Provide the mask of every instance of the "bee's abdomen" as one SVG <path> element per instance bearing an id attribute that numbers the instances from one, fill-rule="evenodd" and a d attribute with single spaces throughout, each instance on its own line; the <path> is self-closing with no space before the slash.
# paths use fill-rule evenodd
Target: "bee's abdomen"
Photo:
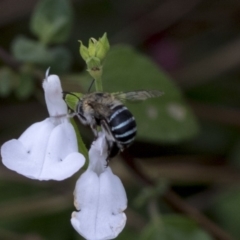
<path id="1" fill-rule="evenodd" d="M 121 105 L 116 106 L 112 108 L 113 111 L 108 120 L 109 121 L 109 125 L 111 129 L 113 135 L 116 140 L 121 144 L 126 146 L 132 143 L 136 135 L 137 130 L 136 125 L 135 119 L 131 113 L 125 106 Z"/>

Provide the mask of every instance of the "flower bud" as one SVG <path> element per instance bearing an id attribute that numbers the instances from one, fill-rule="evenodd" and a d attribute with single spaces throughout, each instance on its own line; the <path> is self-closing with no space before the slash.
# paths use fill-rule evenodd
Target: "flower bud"
<path id="1" fill-rule="evenodd" d="M 90 38 L 89 40 L 89 44 L 88 48 L 89 56 L 91 57 L 95 57 L 96 52 L 96 48 L 97 40 L 93 38 Z"/>
<path id="2" fill-rule="evenodd" d="M 81 40 L 80 42 L 80 47 L 79 49 L 81 57 L 87 62 L 89 61 L 90 60 L 88 59 L 93 57 L 98 59 L 98 61 L 102 63 L 102 62 L 106 56 L 106 55 L 110 48 L 109 42 L 107 38 L 107 34 L 105 32 L 104 35 L 98 40 L 94 39 L 96 38 L 91 38 L 89 39 L 88 48 L 82 44 Z"/>
<path id="3" fill-rule="evenodd" d="M 89 58 L 86 62 L 86 63 L 89 71 L 91 69 L 96 70 L 100 68 L 101 67 L 101 63 L 99 59 L 95 57 L 93 57 Z"/>
<path id="4" fill-rule="evenodd" d="M 96 57 L 100 59 L 102 62 L 106 56 L 106 55 L 110 48 L 109 42 L 107 38 L 107 34 L 105 32 L 104 35 L 99 39 L 96 51 Z"/>
<path id="5" fill-rule="evenodd" d="M 83 45 L 82 41 L 78 41 L 80 42 L 80 46 L 79 51 L 81 56 L 85 61 L 90 57 L 88 51 L 87 47 Z"/>

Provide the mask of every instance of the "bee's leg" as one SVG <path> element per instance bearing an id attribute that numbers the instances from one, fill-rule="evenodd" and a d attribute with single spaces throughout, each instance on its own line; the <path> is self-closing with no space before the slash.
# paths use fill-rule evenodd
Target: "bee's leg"
<path id="1" fill-rule="evenodd" d="M 92 131 L 94 135 L 94 139 L 95 141 L 98 137 L 98 134 L 97 127 L 96 123 L 94 123 L 90 125 Z"/>
<path id="2" fill-rule="evenodd" d="M 114 157 L 118 154 L 120 150 L 117 144 L 115 143 L 117 142 L 111 142 L 111 143 L 108 149 L 108 159 L 110 159 Z"/>
<path id="3" fill-rule="evenodd" d="M 101 120 L 100 124 L 102 128 L 102 129 L 104 132 L 106 137 L 106 141 L 108 149 L 108 154 L 106 159 L 107 165 L 106 163 L 106 168 L 109 164 L 110 160 L 113 156 L 112 151 L 113 145 L 115 144 L 115 140 L 113 136 L 109 126 L 107 120 L 103 119 L 104 120 Z M 114 157 L 116 155 L 115 153 Z"/>
<path id="4" fill-rule="evenodd" d="M 105 167 L 108 167 L 109 166 L 110 158 L 110 157 L 111 143 L 106 139 L 107 146 L 107 150 L 108 154 L 107 153 L 106 163 Z"/>

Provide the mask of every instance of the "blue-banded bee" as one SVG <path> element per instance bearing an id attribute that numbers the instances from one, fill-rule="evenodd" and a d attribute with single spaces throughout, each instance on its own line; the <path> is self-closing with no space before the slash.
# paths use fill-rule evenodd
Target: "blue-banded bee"
<path id="1" fill-rule="evenodd" d="M 105 133 L 108 146 L 108 157 L 107 161 L 111 158 L 115 156 L 121 151 L 128 147 L 134 140 L 137 132 L 137 128 L 135 119 L 131 112 L 124 106 L 122 102 L 126 100 L 131 101 L 139 101 L 161 96 L 163 93 L 157 90 L 150 91 L 143 91 L 121 92 L 114 93 L 98 92 L 91 93 L 84 95 L 80 95 L 76 93 L 69 93 L 65 95 L 65 99 L 70 109 L 75 112 L 82 124 L 90 126 L 96 138 L 98 135 L 98 131 L 97 127 L 100 126 Z M 74 105 L 70 103 L 69 99 L 70 95 L 74 96 L 78 98 L 78 102 Z"/>

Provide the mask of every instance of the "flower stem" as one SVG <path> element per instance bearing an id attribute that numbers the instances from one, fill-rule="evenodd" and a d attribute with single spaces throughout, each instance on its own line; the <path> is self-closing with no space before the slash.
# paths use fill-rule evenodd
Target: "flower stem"
<path id="1" fill-rule="evenodd" d="M 100 75 L 99 77 L 95 78 L 95 88 L 97 92 L 103 92 L 102 79 Z"/>
<path id="2" fill-rule="evenodd" d="M 78 144 L 78 148 L 79 152 L 83 154 L 87 161 L 88 161 L 89 157 L 88 159 L 88 151 L 84 143 L 80 134 L 77 126 L 73 118 L 70 119 L 72 125 L 73 125 L 76 135 Z"/>

